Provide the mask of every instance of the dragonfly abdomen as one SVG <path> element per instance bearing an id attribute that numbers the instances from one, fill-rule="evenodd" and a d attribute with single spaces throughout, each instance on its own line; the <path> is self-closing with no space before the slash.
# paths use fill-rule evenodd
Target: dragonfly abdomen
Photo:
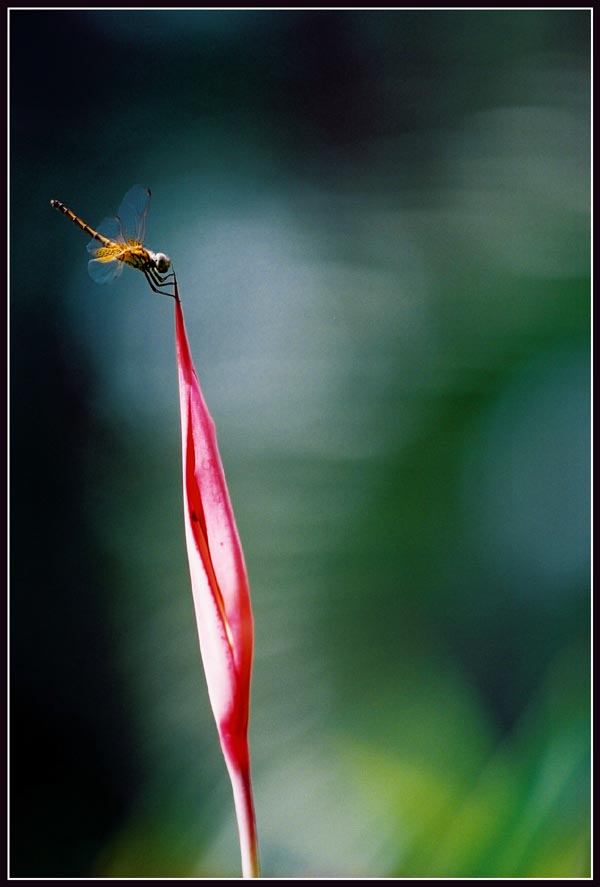
<path id="1" fill-rule="evenodd" d="M 93 229 L 74 213 L 64 204 L 57 200 L 51 200 L 50 202 L 51 206 L 65 215 L 78 227 L 92 238 L 99 241 L 106 246 L 111 242 L 108 239 L 101 235 Z"/>

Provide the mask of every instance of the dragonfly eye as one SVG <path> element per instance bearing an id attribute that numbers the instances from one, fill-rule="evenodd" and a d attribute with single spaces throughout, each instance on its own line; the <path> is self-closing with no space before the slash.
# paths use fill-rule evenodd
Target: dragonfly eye
<path id="1" fill-rule="evenodd" d="M 156 268 L 161 275 L 165 273 L 170 269 L 171 261 L 169 257 L 162 253 L 156 253 L 155 256 Z"/>

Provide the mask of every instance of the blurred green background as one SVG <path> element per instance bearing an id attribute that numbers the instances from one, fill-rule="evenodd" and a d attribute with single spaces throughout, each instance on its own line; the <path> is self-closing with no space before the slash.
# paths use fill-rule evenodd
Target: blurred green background
<path id="1" fill-rule="evenodd" d="M 138 181 L 153 188 L 146 243 L 171 255 L 178 274 L 192 352 L 217 431 L 250 576 L 256 627 L 251 740 L 262 868 L 265 876 L 466 877 L 588 876 L 589 872 L 589 779 L 590 13 L 585 11 L 437 12 L 201 11 L 13 11 L 10 16 L 11 126 L 11 874 L 24 877 L 237 876 L 240 867 L 231 793 L 209 705 L 197 644 L 183 533 L 179 426 L 172 301 L 151 294 L 142 275 L 126 269 L 118 283 L 102 288 L 88 278 L 85 237 L 48 206 L 57 197 L 93 225 L 116 210 L 125 191 Z"/>

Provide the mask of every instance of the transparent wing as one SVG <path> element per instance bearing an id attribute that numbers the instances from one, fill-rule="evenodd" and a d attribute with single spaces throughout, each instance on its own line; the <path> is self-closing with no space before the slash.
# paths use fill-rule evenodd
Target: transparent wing
<path id="1" fill-rule="evenodd" d="M 109 283 L 121 274 L 125 264 L 117 259 L 104 260 L 102 259 L 93 259 L 88 262 L 88 270 L 90 275 L 95 282 L 101 284 Z"/>
<path id="2" fill-rule="evenodd" d="M 96 231 L 108 239 L 116 243 L 123 244 L 125 243 L 123 236 L 120 220 L 114 217 L 107 217 L 97 226 Z M 88 251 L 92 256 L 96 255 L 97 251 L 102 244 L 97 239 L 91 239 L 87 246 Z"/>
<path id="3" fill-rule="evenodd" d="M 134 185 L 126 194 L 121 203 L 118 214 L 121 224 L 122 234 L 125 243 L 132 241 L 143 244 L 145 236 L 146 219 L 149 209 L 151 192 L 147 187 L 140 185 Z"/>

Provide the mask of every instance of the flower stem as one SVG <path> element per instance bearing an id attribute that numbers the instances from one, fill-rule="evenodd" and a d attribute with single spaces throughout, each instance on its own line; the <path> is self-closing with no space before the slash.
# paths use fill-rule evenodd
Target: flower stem
<path id="1" fill-rule="evenodd" d="M 245 761 L 240 767 L 239 762 L 227 760 L 227 763 L 233 790 L 235 810 L 237 819 L 241 852 L 242 872 L 244 878 L 260 878 L 259 866 L 257 834 L 250 774 L 249 760 Z"/>

